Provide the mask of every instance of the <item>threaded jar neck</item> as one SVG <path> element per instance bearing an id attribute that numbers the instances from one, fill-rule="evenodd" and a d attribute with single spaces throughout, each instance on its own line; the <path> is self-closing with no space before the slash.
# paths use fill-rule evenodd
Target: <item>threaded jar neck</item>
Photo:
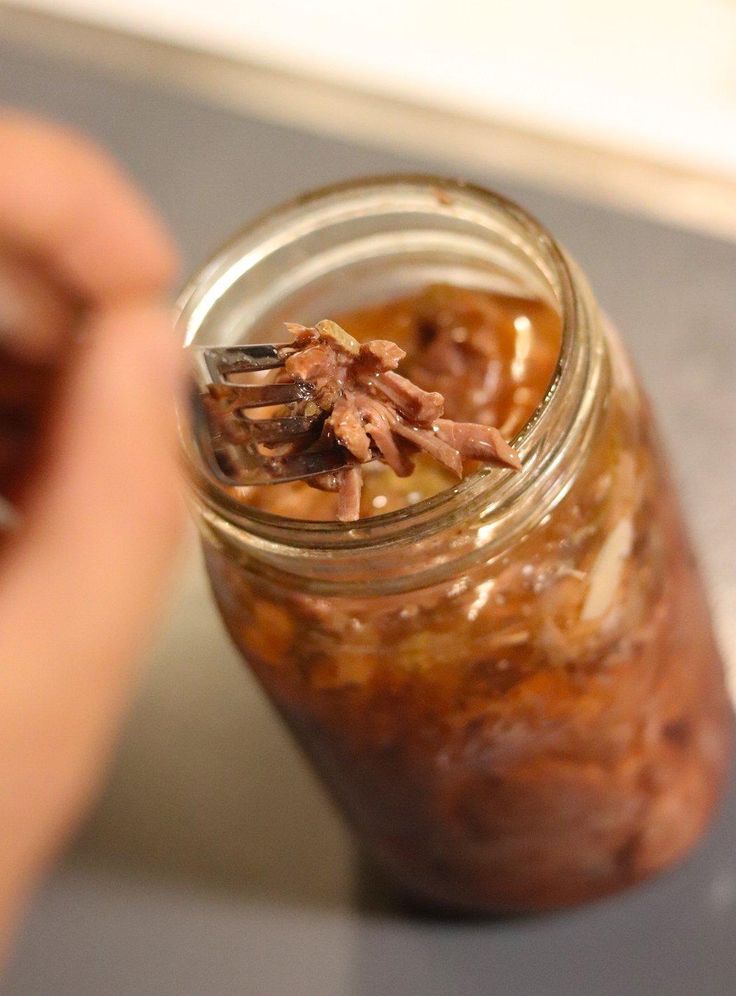
<path id="1" fill-rule="evenodd" d="M 356 181 L 316 191 L 280 207 L 253 222 L 210 259 L 185 287 L 178 304 L 178 324 L 185 346 L 269 341 L 285 320 L 311 321 L 416 291 L 430 283 L 443 282 L 543 299 L 559 313 L 563 331 L 557 368 L 543 400 L 513 441 L 524 464 L 520 474 L 493 467 L 482 468 L 453 487 L 407 508 L 347 524 L 289 519 L 249 507 L 202 473 L 183 418 L 182 433 L 198 520 L 210 539 L 225 546 L 250 569 L 326 593 L 399 591 L 434 583 L 465 570 L 471 563 L 494 558 L 533 528 L 566 494 L 585 458 L 608 387 L 608 359 L 597 308 L 583 276 L 548 232 L 517 205 L 479 187 L 430 176 L 397 176 Z"/>

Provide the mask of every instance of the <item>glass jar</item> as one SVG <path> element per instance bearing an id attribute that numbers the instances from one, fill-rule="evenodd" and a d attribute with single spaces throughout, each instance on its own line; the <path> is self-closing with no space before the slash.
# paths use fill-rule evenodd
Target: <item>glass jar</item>
<path id="1" fill-rule="evenodd" d="M 723 782 L 730 742 L 731 711 L 701 585 L 648 408 L 615 331 L 603 320 L 581 272 L 541 226 L 515 205 L 482 189 L 435 178 L 410 176 L 349 183 L 308 195 L 253 222 L 196 275 L 181 297 L 179 324 L 187 346 L 271 340 L 284 319 L 306 323 L 412 292 L 436 281 L 543 299 L 561 314 L 562 344 L 556 372 L 542 403 L 514 441 L 524 464 L 520 474 L 488 467 L 417 505 L 349 524 L 288 519 L 247 506 L 203 475 L 184 431 L 196 512 L 215 598 L 231 636 L 326 785 L 368 854 L 408 896 L 434 907 L 471 912 L 530 911 L 577 903 L 624 887 L 674 863 L 694 844 L 709 822 Z"/>

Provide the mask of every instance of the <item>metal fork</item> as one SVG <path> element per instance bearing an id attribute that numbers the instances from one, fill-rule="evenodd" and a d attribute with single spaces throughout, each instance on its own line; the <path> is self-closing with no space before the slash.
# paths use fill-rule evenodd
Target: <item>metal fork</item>
<path id="1" fill-rule="evenodd" d="M 206 473 L 220 485 L 241 487 L 267 485 L 305 479 L 340 470 L 348 464 L 345 458 L 337 448 L 325 449 L 317 446 L 325 416 L 321 411 L 312 416 L 293 414 L 293 406 L 313 398 L 313 389 L 308 383 L 298 382 L 245 385 L 230 380 L 232 374 L 258 372 L 281 368 L 295 349 L 287 344 L 254 344 L 234 347 L 190 347 L 195 374 L 191 397 L 191 411 L 194 442 Z M 204 395 L 210 393 L 210 385 L 227 387 L 234 402 L 230 407 L 236 423 L 227 433 L 215 433 L 203 400 Z M 275 418 L 253 419 L 246 414 L 249 409 L 279 405 L 292 410 L 289 414 Z M 264 454 L 262 446 L 282 446 L 289 444 L 297 450 L 281 455 Z"/>

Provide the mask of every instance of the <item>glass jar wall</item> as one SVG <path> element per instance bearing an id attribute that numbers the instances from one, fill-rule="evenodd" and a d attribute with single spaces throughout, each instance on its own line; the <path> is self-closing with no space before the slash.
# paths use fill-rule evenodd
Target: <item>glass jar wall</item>
<path id="1" fill-rule="evenodd" d="M 294 490 L 289 501 L 218 489 L 201 474 L 187 438 L 194 497 L 215 598 L 233 639 L 329 788 L 368 854 L 406 894 L 433 906 L 477 912 L 528 911 L 575 903 L 616 890 L 670 865 L 688 850 L 707 826 L 720 790 L 729 750 L 731 714 L 704 597 L 645 399 L 613 330 L 603 323 L 583 277 L 546 232 L 520 209 L 485 191 L 432 178 L 407 177 L 346 185 L 309 196 L 258 221 L 204 267 L 182 297 L 180 323 L 188 345 L 270 340 L 283 319 L 308 323 L 349 311 L 364 336 L 385 337 L 376 316 L 434 285 L 470 289 L 501 307 L 524 301 L 558 315 L 558 362 L 515 441 L 524 464 L 521 474 L 485 468 L 447 490 L 426 489 L 408 506 L 382 482 L 390 511 L 349 526 L 313 520 Z M 519 324 L 518 338 L 536 333 Z"/>

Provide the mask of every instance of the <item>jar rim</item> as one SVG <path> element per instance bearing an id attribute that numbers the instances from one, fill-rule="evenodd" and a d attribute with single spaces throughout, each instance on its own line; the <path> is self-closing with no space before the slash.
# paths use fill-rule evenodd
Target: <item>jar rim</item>
<path id="1" fill-rule="evenodd" d="M 398 532 L 417 538 L 446 525 L 451 519 L 465 516 L 470 505 L 492 499 L 495 507 L 505 506 L 520 492 L 519 481 L 525 477 L 524 456 L 535 447 L 546 413 L 555 406 L 576 345 L 580 315 L 579 278 L 565 253 L 548 230 L 535 217 L 513 201 L 479 185 L 459 179 L 420 173 L 400 173 L 365 177 L 335 183 L 302 193 L 256 216 L 221 245 L 187 283 L 177 302 L 177 317 L 187 333 L 185 314 L 191 299 L 201 288 L 202 278 L 213 271 L 245 239 L 308 208 L 347 195 L 420 187 L 436 196 L 438 209 L 451 210 L 459 198 L 514 222 L 544 260 L 554 284 L 555 302 L 561 324 L 561 344 L 554 372 L 542 400 L 511 442 L 523 459 L 520 473 L 494 467 L 482 467 L 452 486 L 410 506 L 347 523 L 298 519 L 270 513 L 238 501 L 225 490 L 216 489 L 192 464 L 191 452 L 185 444 L 197 494 L 203 504 L 233 527 L 267 540 L 306 549 L 355 550 L 394 541 Z M 192 343 L 193 336 L 185 335 L 185 346 Z"/>

